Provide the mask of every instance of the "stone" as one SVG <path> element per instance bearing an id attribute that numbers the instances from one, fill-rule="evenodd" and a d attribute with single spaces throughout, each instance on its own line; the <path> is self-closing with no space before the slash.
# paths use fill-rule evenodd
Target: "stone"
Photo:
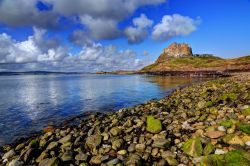
<path id="1" fill-rule="evenodd" d="M 38 148 L 39 146 L 39 142 L 36 140 L 32 140 L 29 144 L 29 148 Z"/>
<path id="2" fill-rule="evenodd" d="M 177 160 L 171 156 L 167 156 L 165 159 L 170 166 L 177 166 L 179 164 Z"/>
<path id="3" fill-rule="evenodd" d="M 8 151 L 8 152 L 3 155 L 2 159 L 8 159 L 14 156 L 15 155 L 15 151 L 12 149 Z"/>
<path id="4" fill-rule="evenodd" d="M 23 162 L 16 159 L 12 160 L 8 165 L 9 166 L 23 166 L 25 164 Z"/>
<path id="5" fill-rule="evenodd" d="M 60 164 L 60 160 L 58 158 L 54 157 L 55 158 L 47 159 L 42 160 L 39 164 L 39 166 L 59 166 Z"/>
<path id="6" fill-rule="evenodd" d="M 157 134 L 157 133 L 161 132 L 162 128 L 162 125 L 160 120 L 156 119 L 152 116 L 148 116 L 147 119 L 147 125 L 146 130 L 151 133 Z"/>
<path id="7" fill-rule="evenodd" d="M 244 143 L 240 137 L 234 134 L 227 134 L 224 138 L 223 136 L 223 141 L 228 144 L 233 145 L 239 145 L 244 146 Z"/>
<path id="8" fill-rule="evenodd" d="M 102 136 L 99 134 L 95 134 L 97 135 L 92 135 L 88 137 L 87 136 L 86 142 L 86 146 L 92 150 L 97 148 L 101 143 L 102 139 Z"/>
<path id="9" fill-rule="evenodd" d="M 70 142 L 72 138 L 72 135 L 70 134 L 64 137 L 59 140 L 59 143 L 63 144 L 67 142 Z"/>
<path id="10" fill-rule="evenodd" d="M 130 153 L 135 151 L 135 144 L 133 143 L 131 144 L 130 144 L 128 148 L 128 152 L 130 152 Z"/>
<path id="11" fill-rule="evenodd" d="M 209 138 L 213 138 L 213 139 L 221 137 L 225 135 L 225 133 L 221 131 L 207 131 L 206 133 Z"/>
<path id="12" fill-rule="evenodd" d="M 111 127 L 110 133 L 114 136 L 116 136 L 120 134 L 121 133 L 121 129 L 118 127 L 113 127 L 112 129 Z"/>
<path id="13" fill-rule="evenodd" d="M 146 147 L 145 144 L 138 144 L 135 146 L 135 150 L 140 153 L 143 153 L 144 152 Z"/>
<path id="14" fill-rule="evenodd" d="M 168 148 L 170 145 L 170 141 L 166 139 L 162 138 L 155 138 L 153 143 L 152 146 L 152 147 L 157 148 Z"/>
<path id="15" fill-rule="evenodd" d="M 88 157 L 88 155 L 84 153 L 81 152 L 75 156 L 75 160 L 80 161 L 87 161 Z"/>
<path id="16" fill-rule="evenodd" d="M 202 145 L 200 139 L 200 137 L 195 137 L 191 139 L 190 139 L 186 142 L 184 143 L 183 148 L 182 148 L 184 152 L 190 156 L 194 157 L 198 157 L 202 155 L 203 150 Z"/>
<path id="17" fill-rule="evenodd" d="M 203 152 L 204 155 L 208 155 L 212 153 L 213 152 L 215 148 L 214 145 L 213 145 L 210 143 L 208 143 L 205 147 L 203 151 Z"/>
<path id="18" fill-rule="evenodd" d="M 130 154 L 128 158 L 126 159 L 125 164 L 126 165 L 140 165 L 141 163 L 141 157 L 139 155 L 135 154 Z"/>
<path id="19" fill-rule="evenodd" d="M 117 153 L 117 154 L 122 155 L 126 155 L 127 153 L 127 151 L 125 150 L 119 150 Z"/>
<path id="20" fill-rule="evenodd" d="M 73 160 L 73 153 L 70 151 L 68 151 L 62 154 L 64 155 L 61 156 L 61 160 L 64 161 L 69 161 Z"/>
<path id="21" fill-rule="evenodd" d="M 47 158 L 49 158 L 49 153 L 48 155 L 47 151 L 43 151 L 40 155 L 36 160 L 37 163 L 39 163 L 43 160 Z"/>
<path id="22" fill-rule="evenodd" d="M 216 149 L 214 154 L 215 154 L 221 155 L 226 153 L 228 152 L 221 149 Z"/>
<path id="23" fill-rule="evenodd" d="M 102 157 L 104 156 L 100 155 L 96 155 L 98 156 L 93 156 L 90 161 L 91 164 L 101 164 L 102 162 Z"/>
<path id="24" fill-rule="evenodd" d="M 230 128 L 233 124 L 234 123 L 230 120 L 226 120 L 228 121 L 223 121 L 219 124 L 222 126 L 227 127 L 225 128 Z"/>
<path id="25" fill-rule="evenodd" d="M 123 142 L 123 140 L 122 139 L 118 139 L 112 142 L 112 147 L 114 150 L 118 150 L 121 146 Z"/>
<path id="26" fill-rule="evenodd" d="M 225 132 L 226 130 L 227 129 L 223 126 L 219 126 L 218 129 L 220 131 Z"/>
<path id="27" fill-rule="evenodd" d="M 245 108 L 247 109 L 242 110 L 242 114 L 246 116 L 249 116 L 250 114 L 250 108 Z"/>
<path id="28" fill-rule="evenodd" d="M 15 151 L 18 151 L 24 148 L 25 147 L 24 143 L 19 144 L 17 147 L 16 145 Z"/>
<path id="29" fill-rule="evenodd" d="M 58 144 L 58 142 L 51 142 L 47 147 L 46 149 L 49 150 L 53 150 L 57 148 Z"/>
<path id="30" fill-rule="evenodd" d="M 239 126 L 239 129 L 243 132 L 247 134 L 250 134 L 250 124 L 245 123 L 241 123 Z"/>
<path id="31" fill-rule="evenodd" d="M 114 158 L 116 159 L 113 159 L 107 162 L 106 164 L 107 166 L 111 166 L 115 165 L 119 163 L 119 159 L 118 158 Z"/>

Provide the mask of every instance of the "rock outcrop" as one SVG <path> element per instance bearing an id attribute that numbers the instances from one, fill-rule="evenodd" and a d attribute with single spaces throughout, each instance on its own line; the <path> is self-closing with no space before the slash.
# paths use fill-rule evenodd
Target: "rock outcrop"
<path id="1" fill-rule="evenodd" d="M 188 57 L 193 56 L 192 49 L 188 44 L 182 43 L 184 44 L 179 44 L 175 42 L 173 43 L 167 48 L 163 50 L 163 52 L 159 58 L 157 59 L 156 63 L 159 63 L 167 61 L 169 58 L 173 58 Z"/>

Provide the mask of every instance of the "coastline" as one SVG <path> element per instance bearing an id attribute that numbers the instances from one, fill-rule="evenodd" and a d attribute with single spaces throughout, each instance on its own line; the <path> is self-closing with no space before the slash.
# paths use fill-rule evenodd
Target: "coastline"
<path id="1" fill-rule="evenodd" d="M 81 122 L 76 126 L 57 128 L 49 127 L 44 132 L 25 140 L 11 146 L 5 146 L 2 150 L 0 165 L 9 163 L 12 164 L 26 165 L 30 164 L 39 165 L 52 165 L 69 164 L 80 165 L 97 164 L 115 165 L 119 163 L 124 165 L 139 164 L 166 164 L 173 165 L 184 164 L 184 165 L 201 163 L 204 165 L 209 165 L 208 159 L 217 162 L 229 162 L 224 159 L 227 154 L 234 155 L 248 156 L 250 149 L 249 143 L 250 139 L 249 133 L 250 111 L 244 111 L 250 108 L 250 82 L 250 73 L 244 73 L 228 78 L 221 78 L 211 81 L 201 83 L 197 83 L 185 88 L 176 90 L 172 95 L 159 100 L 155 100 L 130 108 L 125 108 L 115 112 L 104 114 L 93 114 L 86 118 L 82 118 L 78 117 Z M 249 158 L 241 157 L 243 163 L 250 164 Z M 221 154 L 219 158 L 213 154 Z M 236 149 L 242 149 L 239 151 L 233 151 Z"/>

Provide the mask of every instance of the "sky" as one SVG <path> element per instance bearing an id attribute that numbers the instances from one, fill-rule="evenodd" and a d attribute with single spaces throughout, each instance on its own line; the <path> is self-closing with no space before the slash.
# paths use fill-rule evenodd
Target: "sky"
<path id="1" fill-rule="evenodd" d="M 43 71 L 86 72 L 123 70 L 136 70 L 141 68 L 154 62 L 161 53 L 163 49 L 173 42 L 184 43 L 188 43 L 192 48 L 194 53 L 206 54 L 212 54 L 225 58 L 233 58 L 246 55 L 250 55 L 250 0 L 214 0 L 0 0 L 0 71 Z"/>

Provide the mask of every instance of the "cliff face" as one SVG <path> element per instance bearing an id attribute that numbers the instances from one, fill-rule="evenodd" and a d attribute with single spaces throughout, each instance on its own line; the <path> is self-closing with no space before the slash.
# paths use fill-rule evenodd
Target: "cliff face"
<path id="1" fill-rule="evenodd" d="M 164 49 L 162 54 L 161 55 L 157 60 L 156 63 L 160 63 L 168 61 L 171 58 L 176 58 L 185 57 L 189 57 L 193 56 L 192 50 L 191 47 L 190 48 L 188 44 L 182 44 L 175 43 L 171 44 L 168 48 Z"/>

